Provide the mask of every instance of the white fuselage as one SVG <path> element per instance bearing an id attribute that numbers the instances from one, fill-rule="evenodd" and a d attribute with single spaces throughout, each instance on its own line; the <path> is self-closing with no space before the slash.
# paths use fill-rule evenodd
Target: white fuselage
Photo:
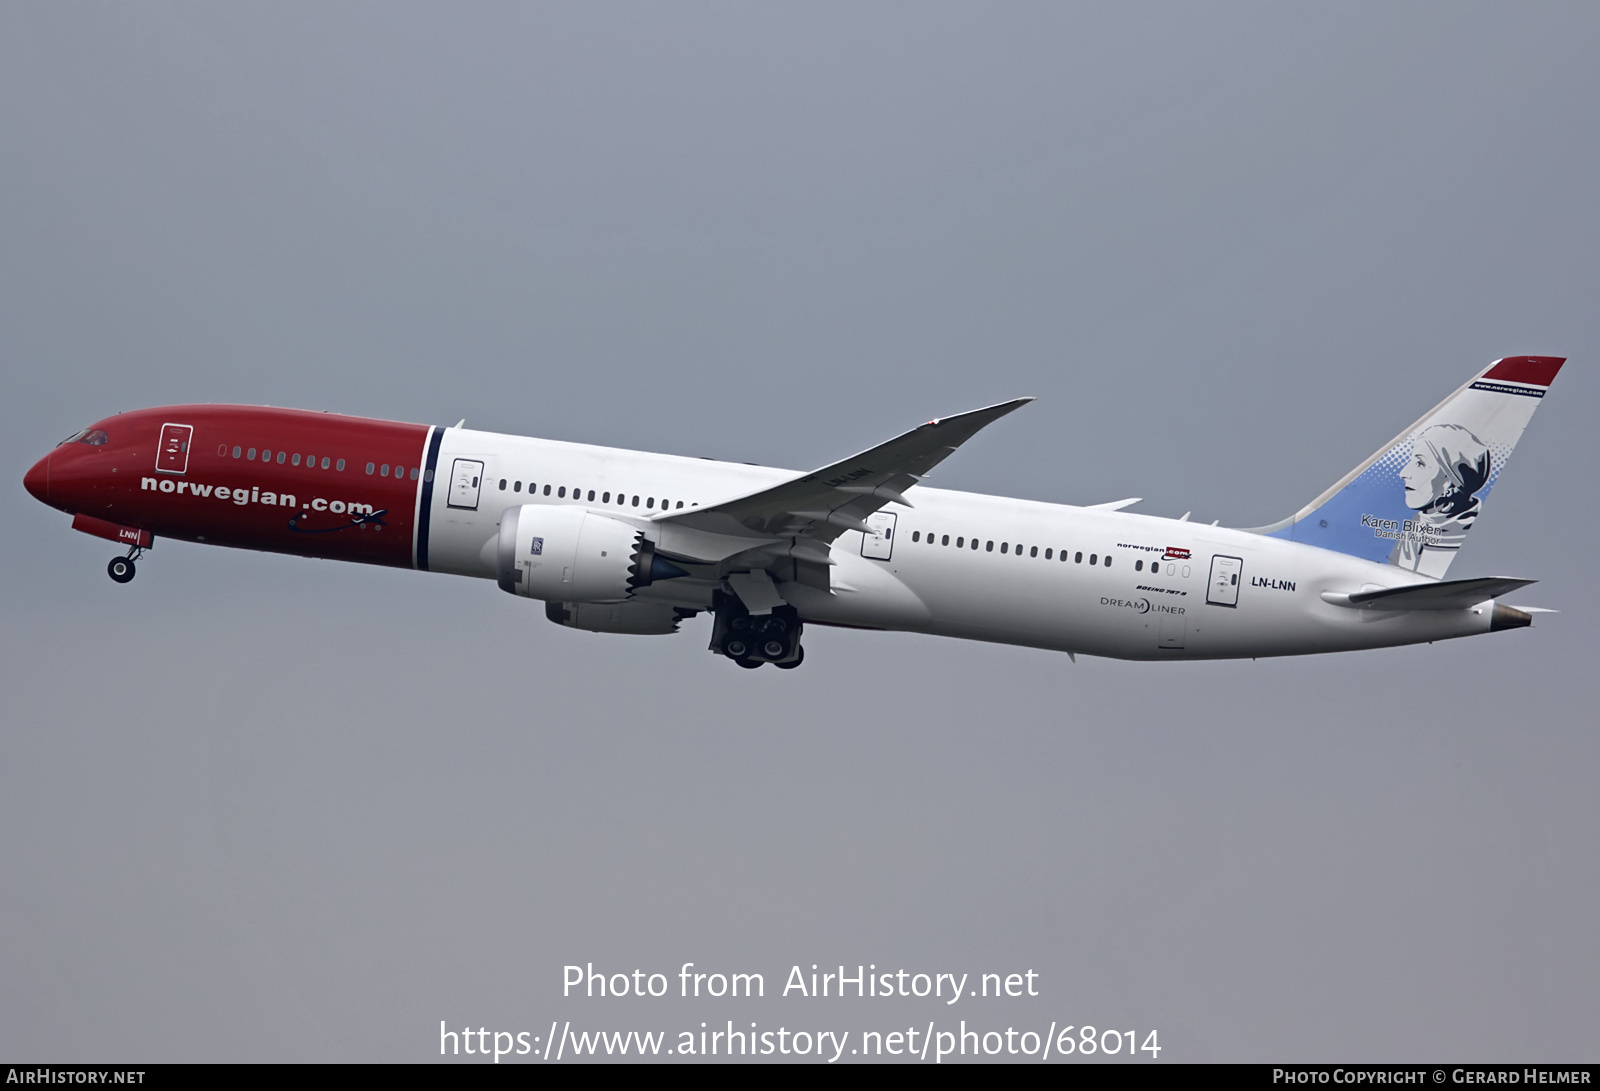
<path id="1" fill-rule="evenodd" d="M 1490 631 L 1490 605 L 1450 610 L 1367 611 L 1325 602 L 1323 596 L 1432 582 L 1414 572 L 1256 533 L 1130 513 L 916 487 L 908 497 L 915 509 L 892 503 L 882 511 L 894 517 L 880 540 L 849 530 L 832 543 L 831 590 L 780 582 L 780 593 L 808 622 L 925 633 L 1128 659 L 1211 659 L 1302 654 L 1416 643 Z M 794 471 L 457 429 L 444 431 L 429 516 L 428 569 L 494 580 L 496 539 L 502 511 L 523 504 L 578 506 L 604 514 L 644 520 L 663 511 L 707 506 L 793 479 Z M 458 458 L 484 464 L 476 508 L 451 507 L 448 477 Z M 638 591 L 638 599 L 707 609 L 708 592 L 670 579 Z"/>

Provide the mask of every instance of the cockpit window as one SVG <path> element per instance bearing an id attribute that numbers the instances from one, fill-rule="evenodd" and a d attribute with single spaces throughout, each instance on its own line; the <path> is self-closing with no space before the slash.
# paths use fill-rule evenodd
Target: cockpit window
<path id="1" fill-rule="evenodd" d="M 107 442 L 109 436 L 101 429 L 83 429 L 61 441 L 57 446 L 62 446 L 76 442 L 92 446 L 101 446 Z"/>

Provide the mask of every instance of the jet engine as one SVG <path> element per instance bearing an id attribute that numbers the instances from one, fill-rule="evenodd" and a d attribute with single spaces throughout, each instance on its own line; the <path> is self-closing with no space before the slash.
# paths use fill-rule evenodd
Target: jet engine
<path id="1" fill-rule="evenodd" d="M 654 546 L 635 525 L 578 507 L 533 504 L 506 509 L 502 514 L 497 545 L 497 573 L 499 586 L 507 592 L 531 598 L 568 603 L 615 603 L 628 601 L 634 591 L 657 580 L 688 574 L 682 569 L 655 555 Z"/>

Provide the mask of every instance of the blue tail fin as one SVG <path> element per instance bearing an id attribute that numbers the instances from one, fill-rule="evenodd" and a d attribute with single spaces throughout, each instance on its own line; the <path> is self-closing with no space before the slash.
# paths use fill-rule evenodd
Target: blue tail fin
<path id="1" fill-rule="evenodd" d="M 1443 578 L 1528 422 L 1564 362 L 1564 358 L 1524 356 L 1499 359 L 1289 519 L 1257 530 L 1264 534 L 1305 543 Z"/>

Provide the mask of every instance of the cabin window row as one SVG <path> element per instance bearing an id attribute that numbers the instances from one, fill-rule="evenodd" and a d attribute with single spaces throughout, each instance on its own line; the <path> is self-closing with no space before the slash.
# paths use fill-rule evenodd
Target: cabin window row
<path id="1" fill-rule="evenodd" d="M 387 464 L 376 464 L 369 462 L 366 466 L 366 474 L 370 476 L 376 473 L 382 477 L 391 477 L 391 466 Z M 397 478 L 403 478 L 407 476 L 407 468 L 396 464 L 392 469 L 392 475 Z M 409 477 L 413 482 L 419 479 L 419 469 L 412 466 L 409 470 Z"/>
<path id="2" fill-rule="evenodd" d="M 1057 550 L 1053 547 L 1047 547 L 1043 549 L 1043 559 L 1052 560 L 1059 558 L 1060 562 L 1085 563 L 1110 567 L 1112 563 L 1111 555 L 1102 555 L 1092 552 L 1086 555 L 1081 551 Z M 1038 558 L 1041 552 L 1040 547 L 1002 541 L 998 543 L 1000 554 L 1022 557 L 1026 548 L 1028 557 Z M 964 536 L 956 536 L 953 543 L 955 548 L 995 552 L 997 543 L 993 540 L 968 539 Z M 913 531 L 911 540 L 915 543 L 923 541 L 931 545 L 952 546 L 952 538 L 949 534 L 937 535 L 930 532 L 924 535 L 922 531 Z"/>
<path id="3" fill-rule="evenodd" d="M 645 507 L 654 510 L 658 505 L 657 497 L 642 497 L 638 494 L 629 495 L 618 491 L 615 496 L 615 503 L 619 506 Z M 597 501 L 597 492 L 593 488 L 586 491 L 578 486 L 570 489 L 571 499 L 592 502 Z M 563 499 L 568 497 L 568 487 L 545 484 L 542 488 L 542 495 Z M 498 480 L 498 489 L 506 492 L 509 483 L 511 492 L 518 493 L 523 492 L 523 482 L 503 478 Z M 600 492 L 598 502 L 608 504 L 613 503 L 611 491 Z M 535 482 L 527 482 L 527 495 L 535 495 L 540 487 Z M 672 507 L 672 501 L 662 497 L 659 501 L 659 509 L 666 510 Z M 676 508 L 684 508 L 684 502 L 680 500 L 676 502 Z"/>
<path id="4" fill-rule="evenodd" d="M 996 544 L 994 540 L 967 539 L 962 535 L 954 539 L 955 548 L 977 550 L 981 547 L 987 552 L 994 552 Z M 924 542 L 931 545 L 951 546 L 952 542 L 951 536 L 913 531 L 911 538 L 913 543 Z M 1059 557 L 1060 562 L 1085 563 L 1085 554 L 1081 551 L 1060 550 Z M 1024 556 L 1024 545 L 1001 541 L 999 545 L 999 553 Z M 1087 555 L 1087 564 L 1111 567 L 1112 555 L 1101 555 L 1092 552 Z M 1148 564 L 1149 572 L 1153 575 L 1161 573 L 1161 562 L 1152 559 Z M 1056 550 L 1052 547 L 1046 547 L 1043 551 L 1044 560 L 1056 559 Z M 1134 562 L 1134 571 L 1145 572 L 1147 561 L 1140 559 Z M 1037 558 L 1040 554 L 1040 548 L 1036 546 L 1027 547 L 1027 556 Z M 1175 565 L 1167 564 L 1167 574 L 1175 574 Z M 1183 575 L 1188 576 L 1188 566 L 1185 566 Z"/>
<path id="5" fill-rule="evenodd" d="M 263 448 L 247 447 L 235 445 L 231 450 L 231 458 L 267 463 L 274 462 L 279 465 L 289 465 L 311 469 L 333 469 L 337 472 L 343 472 L 347 466 L 346 459 L 308 454 Z M 230 457 L 228 444 L 220 444 L 218 450 L 218 456 L 224 458 Z M 405 473 L 402 467 L 394 467 L 397 475 Z M 417 476 L 417 469 L 411 469 L 411 476 L 414 481 Z"/>

